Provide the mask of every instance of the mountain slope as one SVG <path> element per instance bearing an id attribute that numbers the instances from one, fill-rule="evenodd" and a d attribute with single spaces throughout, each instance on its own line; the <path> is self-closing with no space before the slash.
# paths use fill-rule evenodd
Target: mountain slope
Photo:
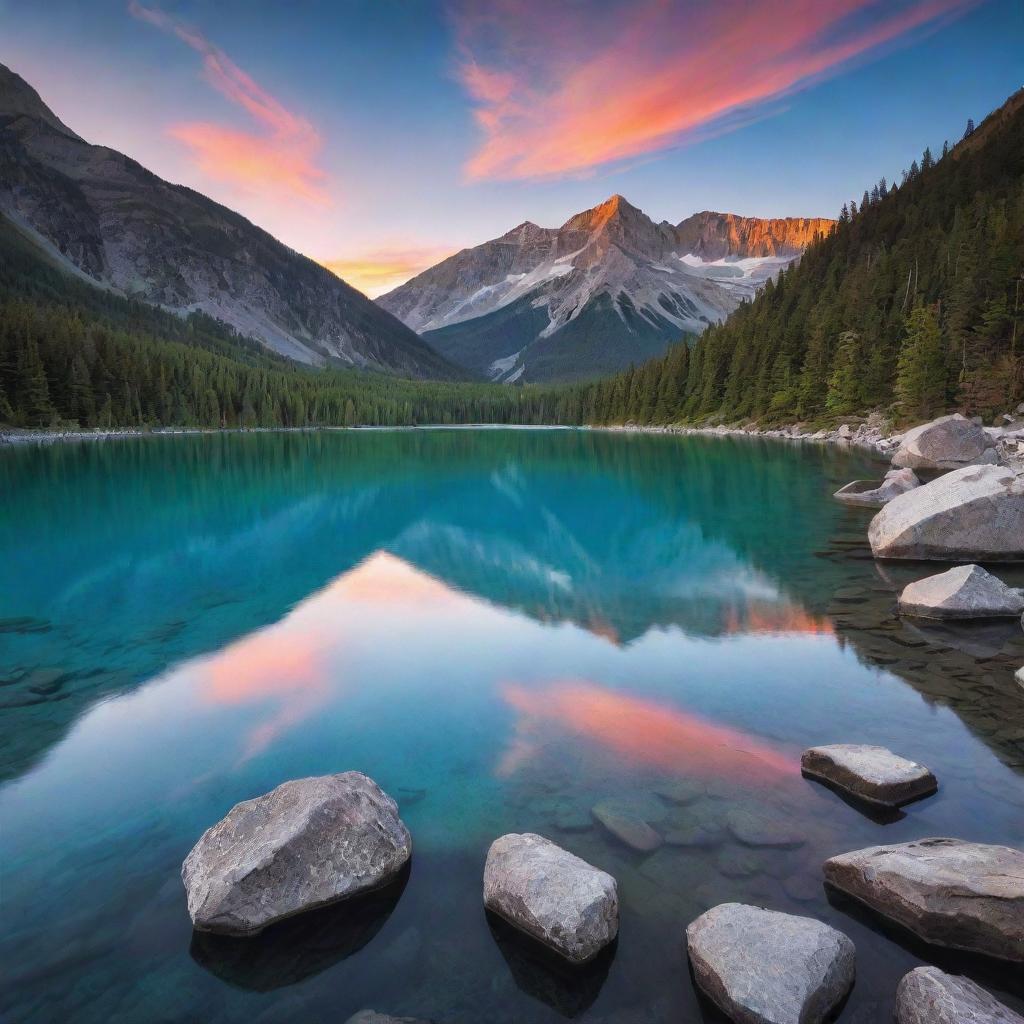
<path id="1" fill-rule="evenodd" d="M 233 326 L 240 334 L 256 338 L 273 351 L 310 365 L 334 363 L 393 371 L 419 377 L 448 377 L 457 373 L 410 329 L 319 265 L 293 251 L 239 215 L 193 191 L 164 181 L 126 156 L 108 148 L 88 144 L 62 123 L 21 77 L 0 64 L 0 211 L 69 265 L 102 285 L 179 313 L 200 310 Z"/>
<path id="2" fill-rule="evenodd" d="M 377 300 L 418 332 L 448 358 L 495 380 L 563 380 L 611 372 L 660 353 L 683 333 L 697 334 L 712 323 L 719 322 L 773 274 L 794 260 L 817 234 L 829 231 L 831 221 L 802 219 L 762 220 L 705 212 L 676 224 L 656 223 L 617 194 L 598 206 L 576 215 L 556 230 L 525 222 L 498 238 L 458 253 Z"/>
<path id="3" fill-rule="evenodd" d="M 834 419 L 881 409 L 898 421 L 920 421 L 950 408 L 991 417 L 1012 410 L 1024 397 L 1024 90 L 1020 90 L 938 161 L 928 149 L 911 167 L 897 189 L 880 180 L 852 215 L 846 207 L 834 233 L 809 248 L 797 266 L 719 326 L 707 331 L 690 350 L 680 345 L 664 357 L 591 387 L 583 399 L 586 417 L 595 422 L 673 422 L 759 420 L 766 423 Z"/>

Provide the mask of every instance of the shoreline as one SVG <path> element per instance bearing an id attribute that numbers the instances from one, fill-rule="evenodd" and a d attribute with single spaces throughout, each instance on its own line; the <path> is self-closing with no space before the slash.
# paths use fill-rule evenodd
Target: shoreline
<path id="1" fill-rule="evenodd" d="M 737 436 L 832 444 L 858 448 L 884 455 L 887 446 L 896 446 L 897 440 L 886 438 L 878 431 L 869 437 L 852 431 L 844 436 L 842 429 L 812 433 L 801 431 L 798 425 L 783 428 L 761 429 L 734 427 L 693 427 L 678 425 L 648 425 L 626 424 L 598 425 L 468 423 L 464 424 L 434 424 L 381 426 L 373 425 L 339 426 L 200 428 L 171 427 L 150 429 L 122 428 L 87 430 L 0 429 L 0 446 L 41 445 L 170 436 L 195 436 L 241 434 L 396 431 L 479 430 L 581 430 L 636 434 L 665 434 L 683 436 Z"/>

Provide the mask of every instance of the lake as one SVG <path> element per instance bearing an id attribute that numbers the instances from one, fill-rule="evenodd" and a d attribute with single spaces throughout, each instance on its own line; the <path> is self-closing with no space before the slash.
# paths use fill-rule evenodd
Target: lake
<path id="1" fill-rule="evenodd" d="M 898 977 L 923 961 L 969 974 L 1017 1009 L 1024 1006 L 1022 971 L 925 947 L 822 887 L 820 864 L 830 854 L 933 835 L 1024 845 L 1024 703 L 1011 675 L 1024 661 L 1020 624 L 942 630 L 900 622 L 894 608 L 900 587 L 940 567 L 876 565 L 864 538 L 870 511 L 844 508 L 829 497 L 840 484 L 881 469 L 856 452 L 741 438 L 692 438 L 575 431 L 491 429 L 295 433 L 159 437 L 0 450 L 0 851 L 2 879 L 0 1014 L 6 1022 L 339 1022 L 363 1007 L 446 1022 L 721 1021 L 694 993 L 683 940 L 686 923 L 717 902 L 741 901 L 820 918 L 847 933 L 857 946 L 857 981 L 840 1020 L 889 1022 Z M 232 806 L 288 779 L 353 769 L 367 773 L 396 798 L 415 841 L 411 869 L 396 885 L 367 899 L 298 917 L 247 941 L 192 934 L 179 866 L 200 835 Z M 482 869 L 489 842 L 507 831 L 538 831 L 616 876 L 623 911 L 617 944 L 584 971 L 564 972 L 482 910 Z M 879 742 L 934 769 L 940 792 L 895 814 L 870 816 L 799 774 L 800 750 L 824 742 Z M 669 841 L 651 854 L 634 853 L 594 822 L 590 809 L 600 802 L 638 813 Z M 1006 582 L 1024 586 L 1024 569 L 1000 571 Z M 676 845 L 697 831 L 702 845 Z"/>

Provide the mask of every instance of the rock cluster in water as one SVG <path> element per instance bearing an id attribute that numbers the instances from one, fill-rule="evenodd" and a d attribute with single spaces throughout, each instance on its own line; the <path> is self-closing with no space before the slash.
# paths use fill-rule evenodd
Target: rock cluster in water
<path id="1" fill-rule="evenodd" d="M 945 619 L 966 619 L 1016 617 L 1024 613 L 1024 594 L 1019 590 L 1009 587 L 996 577 L 976 564 L 955 567 L 945 572 L 916 581 L 906 586 L 899 598 L 899 609 L 905 614 L 924 618 Z"/>
<path id="2" fill-rule="evenodd" d="M 869 507 L 880 507 L 897 497 L 919 486 L 921 482 L 912 469 L 890 469 L 881 482 L 858 480 L 846 485 L 835 492 L 834 497 L 844 503 Z"/>

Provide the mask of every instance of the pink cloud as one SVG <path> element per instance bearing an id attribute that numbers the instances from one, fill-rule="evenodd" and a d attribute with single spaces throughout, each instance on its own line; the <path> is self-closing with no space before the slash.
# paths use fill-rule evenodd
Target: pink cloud
<path id="1" fill-rule="evenodd" d="M 963 14 L 981 0 L 797 0 L 751 4 L 743 0 L 717 0 L 712 4 L 646 0 L 611 3 L 598 14 L 581 6 L 541 4 L 538 0 L 499 0 L 485 7 L 470 0 L 456 0 L 452 13 L 459 55 L 459 78 L 474 106 L 474 116 L 484 138 L 464 168 L 469 179 L 524 179 L 586 174 L 603 165 L 656 152 L 751 119 L 751 108 L 784 97 L 897 40 Z"/>
<path id="2" fill-rule="evenodd" d="M 233 184 L 246 192 L 264 194 L 277 199 L 296 199 L 318 206 L 328 206 L 332 202 L 324 187 L 327 174 L 315 162 L 322 146 L 319 134 L 308 120 L 290 111 L 197 30 L 176 20 L 159 9 L 145 7 L 136 0 L 130 0 L 128 10 L 132 16 L 178 38 L 202 57 L 204 79 L 227 99 L 244 110 L 261 127 L 258 132 L 229 128 L 208 122 L 183 122 L 170 126 L 169 133 L 190 148 L 200 169 L 212 178 Z"/>

